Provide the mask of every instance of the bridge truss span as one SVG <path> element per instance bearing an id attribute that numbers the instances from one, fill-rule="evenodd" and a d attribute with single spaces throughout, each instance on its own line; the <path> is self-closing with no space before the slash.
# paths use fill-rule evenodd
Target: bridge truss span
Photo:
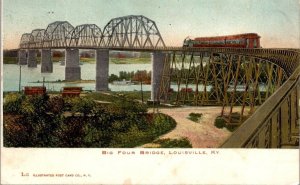
<path id="1" fill-rule="evenodd" d="M 29 48 L 29 46 L 30 48 L 29 43 L 31 39 L 31 33 L 25 33 L 23 34 L 22 35 L 20 41 L 19 47 L 22 48 Z"/>
<path id="2" fill-rule="evenodd" d="M 57 21 L 49 24 L 45 30 L 39 29 L 34 30 L 31 34 L 23 34 L 20 43 L 20 49 L 39 49 L 43 48 L 52 49 L 60 49 L 68 47 L 77 48 L 85 48 L 89 49 L 106 48 L 151 48 L 152 50 L 156 48 L 164 48 L 165 44 L 155 22 L 147 17 L 140 15 L 128 15 L 130 16 L 118 17 L 110 20 L 106 25 L 102 31 L 96 24 L 85 24 L 74 27 L 67 21 Z"/>
<path id="3" fill-rule="evenodd" d="M 85 47 L 98 47 L 102 37 L 102 32 L 101 30 L 97 25 L 93 24 L 83 24 L 85 25 L 81 25 L 77 26 L 72 30 L 71 35 L 69 46 L 70 47 L 76 47 L 80 46 Z"/>
<path id="4" fill-rule="evenodd" d="M 160 47 L 165 47 L 165 44 L 157 27 L 155 22 L 148 18 L 140 15 L 140 16 L 131 15 L 129 16 L 120 17 L 110 20 L 104 28 L 103 34 L 103 38 L 101 41 L 100 46 L 108 47 L 137 47 L 142 48 L 149 47 L 153 48 Z"/>
<path id="5" fill-rule="evenodd" d="M 45 29 L 36 29 L 34 30 L 33 30 L 30 36 L 30 39 L 28 43 L 29 43 L 29 47 L 34 47 L 38 48 L 42 47 L 44 35 L 45 33 Z"/>
<path id="6" fill-rule="evenodd" d="M 48 49 L 59 47 L 68 47 L 71 38 L 71 34 L 74 28 L 69 22 L 65 21 L 57 21 L 48 25 L 48 26 L 45 31 L 42 47 L 45 48 L 50 48 Z"/>

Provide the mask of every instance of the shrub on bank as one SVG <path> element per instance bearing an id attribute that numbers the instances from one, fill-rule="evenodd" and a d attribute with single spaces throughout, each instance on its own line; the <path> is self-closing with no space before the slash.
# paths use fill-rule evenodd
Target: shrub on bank
<path id="1" fill-rule="evenodd" d="M 219 117 L 216 117 L 214 124 L 216 127 L 221 129 L 222 128 L 226 126 L 226 122 L 221 116 L 217 116 Z"/>
<path id="2" fill-rule="evenodd" d="M 19 98 L 22 96 L 12 96 L 8 102 L 7 110 L 4 117 L 4 146 L 9 147 L 134 147 L 146 143 L 151 142 L 159 136 L 175 128 L 176 124 L 174 120 L 166 115 L 160 114 L 152 115 L 147 113 L 146 105 L 124 99 L 118 99 L 115 103 L 107 104 L 101 104 L 97 103 L 92 99 L 84 97 L 70 98 L 39 96 L 30 96 Z M 11 109 L 12 105 L 18 106 L 19 110 Z M 15 114 L 8 114 L 9 110 Z"/>
<path id="3" fill-rule="evenodd" d="M 219 116 L 215 119 L 215 123 L 214 124 L 216 127 L 221 129 L 225 127 L 225 128 L 231 132 L 233 132 L 238 127 L 237 125 L 233 125 L 227 124 L 223 117 Z"/>
<path id="4" fill-rule="evenodd" d="M 192 120 L 190 121 L 198 122 L 201 118 L 203 114 L 201 113 L 192 113 L 194 112 L 190 113 L 188 119 Z"/>
<path id="5" fill-rule="evenodd" d="M 3 104 L 3 112 L 5 113 L 9 113 L 16 114 L 20 113 L 21 107 L 22 102 L 25 97 L 21 94 L 17 93 L 10 93 L 5 96 L 5 100 Z"/>

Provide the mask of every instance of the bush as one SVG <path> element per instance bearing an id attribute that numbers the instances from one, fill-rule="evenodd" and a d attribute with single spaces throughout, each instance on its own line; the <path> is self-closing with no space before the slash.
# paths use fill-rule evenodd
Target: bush
<path id="1" fill-rule="evenodd" d="M 17 114 L 20 113 L 22 101 L 23 101 L 24 97 L 22 94 L 16 93 L 10 93 L 5 96 L 5 100 L 3 106 L 3 112 L 6 113 L 13 113 Z"/>
<path id="2" fill-rule="evenodd" d="M 17 115 L 12 115 L 8 114 L 3 116 L 4 123 L 3 128 L 3 132 L 4 146 L 7 147 L 21 147 L 26 146 L 28 142 L 30 137 L 27 128 L 24 126 L 23 121 L 23 116 Z"/>
<path id="3" fill-rule="evenodd" d="M 95 105 L 96 104 L 94 100 L 90 98 L 84 97 L 74 97 L 72 98 L 66 98 L 65 101 L 66 106 L 67 110 L 70 110 L 73 114 L 78 113 L 83 113 L 84 116 L 92 112 L 93 108 Z"/>
<path id="4" fill-rule="evenodd" d="M 218 116 L 215 120 L 215 122 L 214 124 L 217 128 L 221 128 L 220 129 L 225 127 L 225 128 L 231 132 L 232 132 L 238 127 L 237 125 L 233 125 L 227 124 L 225 120 L 220 116 Z"/>
<path id="5" fill-rule="evenodd" d="M 218 116 L 215 120 L 215 121 L 214 125 L 218 128 L 220 128 L 220 129 L 226 126 L 226 121 L 220 116 Z"/>
<path id="6" fill-rule="evenodd" d="M 134 101 L 119 99 L 114 103 L 104 105 L 104 104 L 95 103 L 93 99 L 87 98 L 68 98 L 41 96 L 29 96 L 25 97 L 14 95 L 6 95 L 9 97 L 5 108 L 15 114 L 5 113 L 4 126 L 4 145 L 10 147 L 134 147 L 151 142 L 159 136 L 175 128 L 176 123 L 173 119 L 166 115 L 160 114 L 153 115 L 147 113 L 147 109 L 145 105 Z M 66 111 L 71 111 L 73 115 L 64 114 Z M 20 109 L 13 109 L 15 104 Z"/>
<path id="7" fill-rule="evenodd" d="M 167 139 L 160 139 L 153 142 L 153 143 L 161 145 L 160 146 L 160 148 L 192 148 L 192 145 L 187 138 L 173 139 L 165 138 Z"/>
<path id="8" fill-rule="evenodd" d="M 64 100 L 61 96 L 53 96 L 55 97 L 51 97 L 48 102 L 48 111 L 49 111 L 55 114 L 61 114 L 63 112 L 64 108 L 65 105 Z"/>
<path id="9" fill-rule="evenodd" d="M 188 119 L 192 120 L 190 121 L 198 122 L 202 116 L 204 114 L 200 113 L 190 113 Z"/>
<path id="10" fill-rule="evenodd" d="M 154 123 L 153 130 L 154 134 L 157 136 L 164 134 L 173 129 L 176 127 L 176 121 L 174 119 L 169 116 L 159 113 L 160 114 L 155 114 L 153 120 L 153 125 Z"/>
<path id="11" fill-rule="evenodd" d="M 47 108 L 48 103 L 47 102 L 49 98 L 49 96 L 45 95 L 40 95 L 36 96 L 26 96 L 23 100 L 21 106 L 21 113 L 24 115 L 36 116 L 40 116 L 46 113 L 47 110 L 48 112 L 48 106 Z"/>

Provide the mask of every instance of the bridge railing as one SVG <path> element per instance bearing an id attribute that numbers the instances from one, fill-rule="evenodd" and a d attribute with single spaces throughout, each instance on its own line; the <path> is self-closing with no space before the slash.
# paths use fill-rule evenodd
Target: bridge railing
<path id="1" fill-rule="evenodd" d="M 221 147 L 224 148 L 284 148 L 299 145 L 299 140 L 300 104 L 300 65 L 298 67 L 284 84 L 255 111 L 255 113 L 242 124 Z"/>

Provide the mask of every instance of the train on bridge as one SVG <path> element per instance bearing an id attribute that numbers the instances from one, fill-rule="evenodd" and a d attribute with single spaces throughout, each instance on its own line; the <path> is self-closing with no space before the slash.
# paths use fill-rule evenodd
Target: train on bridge
<path id="1" fill-rule="evenodd" d="M 260 43 L 260 36 L 256 33 L 245 33 L 243 34 L 229 35 L 225 36 L 205 37 L 198 37 L 194 39 L 186 38 L 183 43 L 183 47 L 220 47 L 241 48 L 261 48 Z"/>

